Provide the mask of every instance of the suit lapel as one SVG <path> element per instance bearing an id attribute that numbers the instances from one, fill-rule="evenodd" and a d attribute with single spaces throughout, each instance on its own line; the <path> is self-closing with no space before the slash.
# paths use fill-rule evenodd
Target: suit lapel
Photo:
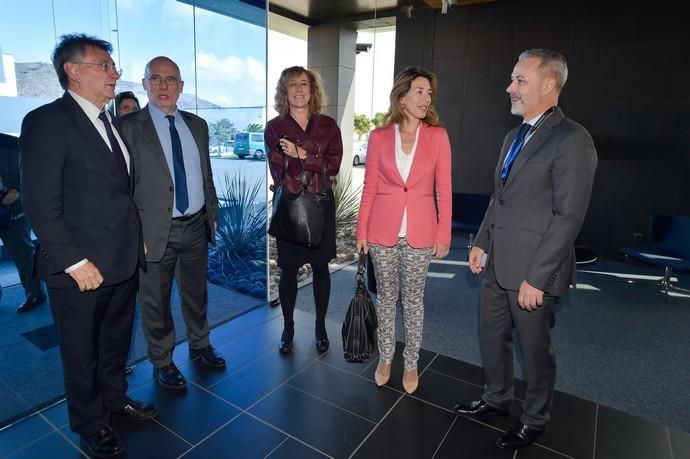
<path id="1" fill-rule="evenodd" d="M 153 155 L 159 163 L 164 172 L 171 182 L 173 181 L 167 161 L 156 129 L 147 106 L 140 110 L 137 115 L 139 134 L 144 141 L 149 144 L 147 148 L 143 148 L 139 151 L 151 151 Z"/>
<path id="2" fill-rule="evenodd" d="M 554 126 L 558 124 L 564 118 L 561 110 L 557 108 L 534 133 L 527 143 L 523 147 L 514 161 L 507 179 L 504 188 L 508 186 L 518 174 L 523 165 L 537 152 L 546 139 L 551 136 Z M 505 154 L 501 157 L 505 160 Z M 502 168 L 503 162 L 500 163 Z"/>
<path id="3" fill-rule="evenodd" d="M 115 161 L 112 153 L 109 147 L 104 140 L 84 111 L 69 93 L 66 92 L 62 99 L 67 112 L 82 135 L 83 138 L 94 147 L 94 149 L 105 156 L 115 165 Z"/>
<path id="4" fill-rule="evenodd" d="M 420 121 L 419 132 L 417 139 L 415 152 L 406 184 L 412 183 L 412 179 L 417 176 L 416 171 L 420 169 L 420 162 L 426 162 L 427 147 L 429 143 L 428 135 L 429 134 L 427 125 L 422 121 Z"/>
<path id="5" fill-rule="evenodd" d="M 399 184 L 405 184 L 405 182 L 402 178 L 397 167 L 396 150 L 396 130 L 397 128 L 395 124 L 391 124 L 385 132 L 385 138 L 383 144 L 384 147 L 380 153 L 384 158 L 383 165 L 386 167 L 391 169 L 391 177 L 396 178 Z M 385 148 L 386 145 L 390 146 L 389 148 Z"/>
<path id="6" fill-rule="evenodd" d="M 112 177 L 121 177 L 120 168 L 109 145 L 107 144 L 84 111 L 69 93 L 66 91 L 62 99 L 66 111 L 81 134 L 81 137 L 92 146 L 94 151 L 103 156 L 104 159 L 110 166 L 113 171 Z M 116 181 L 122 185 L 122 179 Z"/>

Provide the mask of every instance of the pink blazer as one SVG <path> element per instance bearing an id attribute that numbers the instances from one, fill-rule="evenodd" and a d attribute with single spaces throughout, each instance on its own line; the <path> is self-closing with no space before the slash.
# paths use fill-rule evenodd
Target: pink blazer
<path id="1" fill-rule="evenodd" d="M 404 209 L 407 208 L 407 241 L 413 248 L 430 248 L 436 242 L 451 245 L 451 155 L 449 139 L 446 130 L 440 127 L 433 127 L 422 122 L 420 128 L 416 151 L 407 182 L 403 181 L 397 167 L 395 149 L 395 125 L 377 129 L 369 135 L 364 186 L 357 223 L 356 238 L 391 248 L 397 241 Z M 438 212 L 434 200 L 434 184 L 438 206 Z"/>

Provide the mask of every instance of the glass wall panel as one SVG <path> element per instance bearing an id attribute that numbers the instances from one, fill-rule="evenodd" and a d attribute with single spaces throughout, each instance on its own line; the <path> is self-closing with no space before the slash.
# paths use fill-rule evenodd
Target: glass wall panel
<path id="1" fill-rule="evenodd" d="M 221 203 L 221 211 L 217 247 L 210 251 L 209 274 L 213 283 L 255 298 L 262 303 L 266 298 L 266 200 L 265 169 L 266 148 L 263 141 L 266 107 L 266 43 L 265 10 L 259 25 L 232 16 L 240 16 L 251 20 L 253 7 L 247 6 L 242 10 L 226 11 L 224 15 L 196 8 L 196 52 L 198 80 L 198 114 L 209 122 L 214 149 L 213 166 L 217 192 Z M 227 309 L 225 319 L 235 311 Z"/>
<path id="2" fill-rule="evenodd" d="M 220 244 L 209 251 L 209 322 L 214 326 L 263 303 L 266 297 L 265 184 L 265 165 L 262 149 L 253 142 L 252 158 L 242 159 L 234 152 L 235 134 L 241 131 L 261 132 L 266 121 L 265 75 L 266 71 L 266 11 L 259 2 L 188 0 L 32 0 L 7 0 L 0 4 L 0 132 L 18 136 L 24 114 L 61 96 L 63 92 L 50 61 L 50 55 L 60 35 L 68 33 L 86 33 L 110 41 L 114 47 L 113 58 L 123 70 L 116 91 L 133 91 L 143 107 L 148 101 L 141 82 L 146 63 L 155 56 L 166 55 L 178 63 L 185 84 L 177 107 L 197 114 L 208 122 L 210 130 L 210 152 L 215 184 L 221 203 L 219 235 Z M 4 388 L 0 402 L 0 428 L 39 408 L 61 399 L 64 391 L 56 330 L 48 304 L 19 315 L 15 310 L 25 297 L 14 266 L 3 246 L 0 262 L 0 280 L 2 296 L 0 300 L 0 353 L 0 387 Z M 133 363 L 145 357 L 147 347 L 137 315 L 130 358 Z M 176 289 L 173 293 L 173 315 L 179 340 L 185 338 Z"/>

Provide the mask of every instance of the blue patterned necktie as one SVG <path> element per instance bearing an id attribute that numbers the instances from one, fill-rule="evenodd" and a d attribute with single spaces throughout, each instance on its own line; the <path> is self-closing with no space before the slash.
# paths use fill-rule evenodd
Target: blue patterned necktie
<path id="1" fill-rule="evenodd" d="M 174 178 L 174 183 L 176 207 L 179 212 L 184 215 L 189 206 L 189 201 L 185 168 L 181 140 L 178 132 L 175 126 L 175 117 L 170 114 L 165 117 L 169 120 L 170 126 L 169 126 L 172 144 L 172 151 Z"/>
<path id="2" fill-rule="evenodd" d="M 519 129 L 510 149 L 505 162 L 502 169 L 501 176 L 502 180 L 505 182 L 508 176 L 513 163 L 524 144 L 526 136 L 530 129 L 531 125 L 527 123 L 523 123 Z"/>
<path id="3" fill-rule="evenodd" d="M 104 124 L 109 142 L 118 167 L 126 180 L 127 185 L 129 182 L 129 174 L 128 169 L 123 152 L 117 139 L 114 134 L 111 124 L 104 110 L 97 116 Z"/>

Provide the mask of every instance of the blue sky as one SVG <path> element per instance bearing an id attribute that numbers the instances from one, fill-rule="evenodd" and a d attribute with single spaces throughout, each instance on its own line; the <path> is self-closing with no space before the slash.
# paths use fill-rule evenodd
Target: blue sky
<path id="1" fill-rule="evenodd" d="M 198 96 L 225 107 L 260 106 L 265 105 L 265 57 L 266 33 L 264 28 L 203 10 L 172 0 L 3 0 L 0 4 L 0 46 L 3 53 L 13 54 L 16 62 L 50 61 L 50 53 L 55 44 L 55 35 L 82 31 L 111 41 L 116 49 L 112 55 L 124 71 L 122 80 L 140 82 L 146 61 L 157 55 L 167 55 L 176 61 L 181 68 L 186 94 L 198 92 Z M 195 44 L 198 80 L 194 81 Z M 196 24 L 196 44 L 194 41 Z M 252 114 L 254 121 L 258 115 Z"/>

